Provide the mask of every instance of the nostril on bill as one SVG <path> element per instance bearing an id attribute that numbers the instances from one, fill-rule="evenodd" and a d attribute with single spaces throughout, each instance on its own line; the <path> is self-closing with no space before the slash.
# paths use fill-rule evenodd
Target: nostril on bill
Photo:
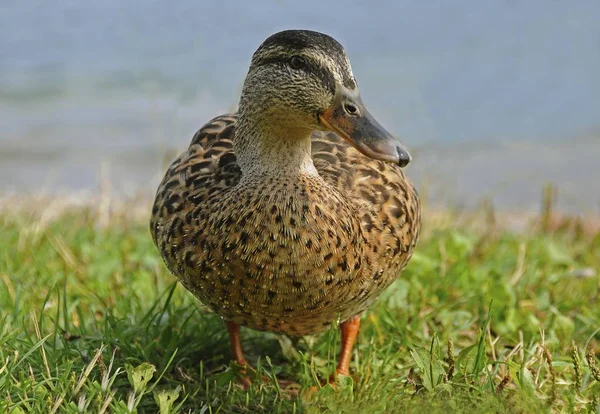
<path id="1" fill-rule="evenodd" d="M 358 109 L 355 105 L 350 103 L 346 103 L 345 105 L 344 103 L 344 110 L 350 115 L 357 115 L 358 113 Z"/>

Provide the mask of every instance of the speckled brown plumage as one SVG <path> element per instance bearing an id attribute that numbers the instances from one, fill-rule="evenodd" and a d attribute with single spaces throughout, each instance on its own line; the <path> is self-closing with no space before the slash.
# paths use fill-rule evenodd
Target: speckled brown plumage
<path id="1" fill-rule="evenodd" d="M 398 277 L 410 258 L 418 238 L 421 218 L 419 198 L 399 166 L 366 157 L 334 133 L 314 132 L 311 139 L 311 155 L 318 174 L 299 173 L 292 179 L 288 176 L 243 176 L 233 150 L 237 115 L 225 115 L 213 119 L 196 133 L 188 149 L 173 162 L 159 187 L 152 212 L 151 227 L 152 236 L 171 272 L 206 305 L 225 319 L 251 328 L 276 331 L 294 335 L 312 334 L 324 330 L 339 317 L 343 321 L 364 311 L 393 280 Z"/>

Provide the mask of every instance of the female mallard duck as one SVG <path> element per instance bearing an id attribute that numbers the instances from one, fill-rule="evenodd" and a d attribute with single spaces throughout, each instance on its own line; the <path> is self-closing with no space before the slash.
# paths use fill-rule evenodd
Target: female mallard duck
<path id="1" fill-rule="evenodd" d="M 419 235 L 421 214 L 418 195 L 401 170 L 411 159 L 407 151 L 372 117 L 363 104 L 345 51 L 337 41 L 324 34 L 303 30 L 288 30 L 270 36 L 255 52 L 244 84 L 237 114 L 219 116 L 201 128 L 194 136 L 188 149 L 172 163 L 158 189 L 151 219 L 152 236 L 169 269 L 187 289 L 226 321 L 234 358 L 241 366 L 246 364 L 240 344 L 239 325 L 297 335 L 313 334 L 325 330 L 336 320 L 341 321 L 342 348 L 336 373 L 348 376 L 350 356 L 360 323 L 360 315 L 398 276 L 411 256 Z"/>

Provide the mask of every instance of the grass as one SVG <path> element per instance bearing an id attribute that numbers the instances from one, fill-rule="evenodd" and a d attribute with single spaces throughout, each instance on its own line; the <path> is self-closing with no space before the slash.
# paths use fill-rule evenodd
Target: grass
<path id="1" fill-rule="evenodd" d="M 228 341 L 221 319 L 208 312 L 169 275 L 151 241 L 145 219 L 120 214 L 106 215 L 82 206 L 49 217 L 47 213 L 3 210 L 0 216 L 0 413 L 148 412 L 247 413 L 262 412 L 333 412 L 368 413 L 397 412 L 565 412 L 600 413 L 600 361 L 594 351 L 600 344 L 600 233 L 586 231 L 586 225 L 572 221 L 552 226 L 548 220 L 519 232 L 502 231 L 492 218 L 426 215 L 424 234 L 408 269 L 365 315 L 351 366 L 355 377 L 345 379 L 335 388 L 318 386 L 334 367 L 339 340 L 336 329 L 320 336 L 292 339 L 266 332 L 242 331 L 247 357 L 257 369 L 254 385 L 246 391 L 235 382 L 237 367 L 228 362 Z M 259 380 L 263 376 L 293 380 L 294 385 L 283 390 L 276 382 Z"/>

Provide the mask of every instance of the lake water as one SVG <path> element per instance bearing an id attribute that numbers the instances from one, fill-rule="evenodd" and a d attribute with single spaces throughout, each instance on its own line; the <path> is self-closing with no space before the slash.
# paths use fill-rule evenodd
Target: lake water
<path id="1" fill-rule="evenodd" d="M 559 207 L 572 212 L 600 211 L 600 2 L 594 0 L 577 2 L 536 0 L 526 2 L 430 1 L 333 2 L 311 1 L 220 2 L 216 1 L 127 1 L 82 2 L 73 0 L 29 1 L 4 0 L 0 6 L 0 192 L 70 192 L 97 188 L 102 163 L 118 194 L 153 193 L 168 155 L 183 149 L 196 129 L 213 116 L 234 109 L 251 54 L 267 35 L 284 28 L 307 28 L 332 34 L 346 46 L 365 101 L 381 122 L 404 141 L 416 157 L 407 171 L 435 204 L 471 207 L 487 196 L 501 209 L 537 209 L 542 185 L 552 181 L 559 187 Z"/>

